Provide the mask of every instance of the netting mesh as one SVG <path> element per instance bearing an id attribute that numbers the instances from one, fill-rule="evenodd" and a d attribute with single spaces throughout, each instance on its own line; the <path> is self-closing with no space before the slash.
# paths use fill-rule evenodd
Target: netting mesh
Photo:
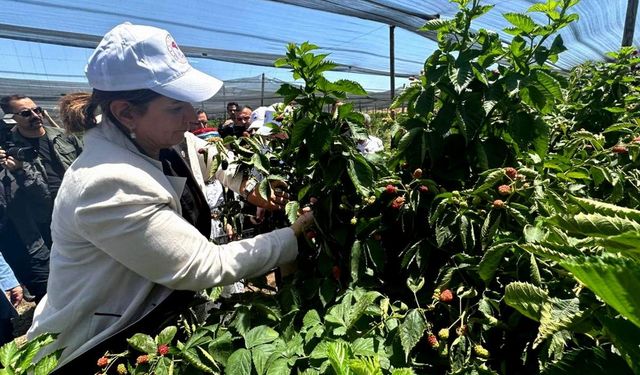
<path id="1" fill-rule="evenodd" d="M 0 94 L 25 93 L 41 99 L 49 106 L 62 93 L 78 88 L 87 89 L 82 71 L 88 56 L 105 32 L 124 21 L 161 27 L 170 30 L 195 67 L 226 81 L 225 89 L 203 106 L 213 113 L 222 113 L 225 102 L 232 100 L 254 106 L 279 100 L 274 93 L 280 81 L 292 80 L 287 72 L 272 68 L 274 60 L 283 54 L 287 43 L 309 41 L 320 46 L 339 65 L 338 70 L 376 94 L 360 99 L 359 104 L 382 107 L 390 94 L 382 92 L 389 88 L 389 25 L 395 25 L 395 68 L 397 77 L 407 77 L 420 71 L 425 59 L 437 46 L 434 34 L 415 32 L 427 20 L 437 15 L 443 18 L 453 17 L 457 6 L 446 0 L 417 1 L 401 0 L 248 0 L 232 2 L 218 0 L 194 1 L 112 1 L 22 0 L 18 1 L 0 0 L 0 8 L 7 10 L 20 10 L 0 12 L 0 77 L 4 77 Z M 569 50 L 561 55 L 557 68 L 566 70 L 586 60 L 603 60 L 605 52 L 619 48 L 623 31 L 627 0 L 583 0 L 572 10 L 580 14 L 580 20 L 562 31 L 562 36 Z M 522 12 L 539 0 L 493 0 L 494 10 L 475 21 L 474 27 L 499 31 L 508 25 L 502 14 L 508 12 Z M 260 73 L 266 73 L 265 92 L 262 96 Z M 501 32 L 501 36 L 507 43 L 512 36 Z M 640 44 L 640 33 L 636 31 L 635 44 Z M 405 82 L 400 79 L 395 82 L 400 87 Z"/>

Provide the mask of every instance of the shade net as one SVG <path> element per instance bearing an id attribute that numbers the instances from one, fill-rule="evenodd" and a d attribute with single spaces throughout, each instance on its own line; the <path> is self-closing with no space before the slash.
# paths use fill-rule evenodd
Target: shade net
<path id="1" fill-rule="evenodd" d="M 200 104 L 217 113 L 223 111 L 224 103 L 231 100 L 254 106 L 278 100 L 274 93 L 280 82 L 292 80 L 287 70 L 272 68 L 274 60 L 283 55 L 287 44 L 309 41 L 321 47 L 339 67 L 330 78 L 348 78 L 358 81 L 371 93 L 370 97 L 360 99 L 359 105 L 383 106 L 388 100 L 390 61 L 389 41 L 390 25 L 394 25 L 396 89 L 400 89 L 405 82 L 402 78 L 419 73 L 426 57 L 437 48 L 434 34 L 418 32 L 418 28 L 433 17 L 450 18 L 456 13 L 456 5 L 446 0 L 414 1 L 368 0 L 330 1 L 313 0 L 173 1 L 132 1 L 0 0 L 0 49 L 2 85 L 0 95 L 37 92 L 36 96 L 52 104 L 60 94 L 76 88 L 87 89 L 83 69 L 89 55 L 104 33 L 123 21 L 162 27 L 171 32 L 195 67 L 224 80 L 226 88 L 209 102 Z M 555 68 L 565 70 L 587 60 L 603 60 L 607 51 L 616 50 L 620 45 L 623 32 L 627 0 L 583 0 L 572 10 L 580 15 L 580 20 L 560 32 L 569 50 L 561 55 Z M 475 21 L 474 29 L 485 28 L 497 31 L 507 43 L 512 37 L 500 30 L 510 25 L 501 14 L 509 12 L 522 12 L 539 0 L 492 0 L 483 3 L 496 5 L 493 10 Z M 262 91 L 262 72 L 266 75 L 264 95 Z M 640 42 L 640 32 L 636 31 L 635 44 Z M 544 22 L 539 16 L 534 15 L 535 21 Z"/>

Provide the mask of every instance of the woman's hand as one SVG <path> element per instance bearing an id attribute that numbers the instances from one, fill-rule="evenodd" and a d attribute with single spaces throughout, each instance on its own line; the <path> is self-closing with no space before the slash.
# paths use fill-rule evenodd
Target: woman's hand
<path id="1" fill-rule="evenodd" d="M 286 191 L 288 185 L 283 181 L 272 180 L 274 181 L 270 181 L 271 192 L 271 196 L 266 199 L 260 195 L 259 186 L 256 186 L 253 190 L 247 197 L 247 201 L 255 206 L 263 208 L 268 211 L 275 211 L 284 209 L 284 208 L 289 201 L 289 195 Z M 246 182 L 243 182 L 241 186 L 241 192 L 244 188 Z"/>
<path id="2" fill-rule="evenodd" d="M 310 209 L 306 208 L 305 210 L 290 227 L 294 232 L 297 237 L 298 237 L 304 234 L 308 228 L 309 228 L 315 223 L 313 214 Z"/>

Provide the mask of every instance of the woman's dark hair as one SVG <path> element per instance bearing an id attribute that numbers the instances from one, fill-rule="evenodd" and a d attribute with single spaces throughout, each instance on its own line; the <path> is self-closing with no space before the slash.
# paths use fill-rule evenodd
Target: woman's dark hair
<path id="1" fill-rule="evenodd" d="M 102 116 L 108 117 L 114 124 L 119 125 L 119 123 L 110 110 L 110 104 L 116 100 L 127 100 L 138 111 L 143 114 L 147 111 L 148 103 L 162 95 L 148 89 L 125 91 L 103 91 L 94 89 L 92 93 L 73 93 L 65 95 L 59 100 L 60 110 L 60 116 L 66 130 L 70 132 L 82 132 L 94 127 L 97 125 L 96 118 L 98 107 Z"/>

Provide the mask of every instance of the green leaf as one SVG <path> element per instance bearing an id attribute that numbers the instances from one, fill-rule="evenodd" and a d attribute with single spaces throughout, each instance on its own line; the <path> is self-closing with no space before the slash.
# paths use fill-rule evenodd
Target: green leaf
<path id="1" fill-rule="evenodd" d="M 341 79 L 334 82 L 331 86 L 331 90 L 341 91 L 354 94 L 355 95 L 361 95 L 363 96 L 368 94 L 364 89 L 358 82 L 345 79 Z"/>
<path id="2" fill-rule="evenodd" d="M 405 354 L 405 359 L 408 359 L 411 351 L 419 341 L 427 329 L 427 324 L 422 314 L 419 309 L 412 309 L 407 314 L 399 328 L 400 341 Z"/>
<path id="3" fill-rule="evenodd" d="M 361 242 L 359 240 L 355 240 L 352 246 L 351 251 L 350 269 L 351 275 L 351 283 L 357 283 L 360 273 L 360 263 L 362 259 L 362 254 L 363 254 Z"/>
<path id="4" fill-rule="evenodd" d="M 498 269 L 500 264 L 502 261 L 504 253 L 508 250 L 513 247 L 514 243 L 504 243 L 502 244 L 494 245 L 488 249 L 483 256 L 478 266 L 478 273 L 481 278 L 485 283 L 489 283 L 493 278 Z"/>
<path id="5" fill-rule="evenodd" d="M 263 325 L 251 329 L 251 330 L 244 335 L 246 348 L 250 349 L 258 345 L 269 343 L 277 339 L 279 336 L 278 332 L 271 328 L 265 325 Z"/>
<path id="6" fill-rule="evenodd" d="M 427 21 L 422 27 L 417 30 L 421 31 L 443 31 L 447 30 L 455 24 L 453 20 L 448 20 L 439 18 Z"/>
<path id="7" fill-rule="evenodd" d="M 272 362 L 269 366 L 266 373 L 268 375 L 276 375 L 287 374 L 291 373 L 290 368 L 290 367 L 287 360 L 283 358 L 279 358 Z"/>
<path id="8" fill-rule="evenodd" d="M 269 167 L 269 162 L 265 155 L 260 153 L 255 153 L 251 158 L 251 164 L 259 171 L 267 175 L 269 174 L 268 165 Z"/>
<path id="9" fill-rule="evenodd" d="M 503 181 L 505 177 L 505 172 L 501 169 L 496 169 L 488 174 L 485 178 L 482 184 L 471 193 L 474 195 L 476 195 L 487 190 L 491 189 L 499 182 Z"/>
<path id="10" fill-rule="evenodd" d="M 566 353 L 561 360 L 550 365 L 541 372 L 542 375 L 576 375 L 574 374 L 589 375 L 615 374 L 617 375 L 632 375 L 632 373 L 622 358 L 599 347 L 594 347 L 590 348 L 578 349 Z"/>
<path id="11" fill-rule="evenodd" d="M 569 329 L 575 322 L 580 320 L 584 313 L 580 308 L 578 298 L 563 300 L 556 298 L 550 298 L 542 307 L 540 318 L 540 324 L 538 336 L 534 342 L 534 348 L 550 336 L 565 329 Z"/>
<path id="12" fill-rule="evenodd" d="M 399 368 L 398 369 L 394 369 L 391 375 L 416 375 L 412 368 Z"/>
<path id="13" fill-rule="evenodd" d="M 585 285 L 609 305 L 640 328 L 640 263 L 626 258 L 619 258 L 612 256 L 588 257 L 572 257 L 560 263 L 560 265 L 571 272 L 579 281 Z"/>
<path id="14" fill-rule="evenodd" d="M 383 375 L 382 369 L 380 366 L 379 359 L 376 357 L 366 357 L 362 358 L 353 359 L 349 361 L 349 367 L 355 375 Z"/>
<path id="15" fill-rule="evenodd" d="M 347 172 L 358 193 L 363 196 L 369 196 L 370 192 L 369 187 L 373 186 L 373 171 L 366 159 L 361 155 L 353 155 L 353 157 L 349 160 Z"/>
<path id="16" fill-rule="evenodd" d="M 580 213 L 569 217 L 563 218 L 557 217 L 551 218 L 550 222 L 557 224 L 563 229 L 573 233 L 598 237 L 612 236 L 621 234 L 632 231 L 636 232 L 640 232 L 640 223 L 625 218 L 612 216 L 607 216 L 599 214 L 588 214 Z"/>
<path id="17" fill-rule="evenodd" d="M 581 254 L 579 250 L 571 248 L 566 249 L 554 250 L 542 245 L 534 244 L 519 244 L 518 246 L 529 253 L 534 254 L 542 258 L 556 261 L 560 261 L 566 258 L 571 255 L 579 255 Z"/>
<path id="18" fill-rule="evenodd" d="M 513 282 L 505 287 L 504 302 L 532 320 L 539 321 L 544 303 L 548 301 L 548 294 L 542 289 L 530 284 L 522 282 Z"/>
<path id="19" fill-rule="evenodd" d="M 581 208 L 589 213 L 595 214 L 610 215 L 621 217 L 640 222 L 640 211 L 607 203 L 585 198 L 575 197 L 571 197 L 571 201 L 577 203 Z"/>
<path id="20" fill-rule="evenodd" d="M 292 149 L 300 146 L 311 130 L 312 130 L 314 122 L 311 118 L 305 116 L 304 118 L 294 123 L 291 134 L 291 139 L 289 144 L 289 148 Z"/>
<path id="21" fill-rule="evenodd" d="M 289 223 L 293 224 L 296 220 L 298 216 L 298 213 L 300 209 L 300 205 L 298 201 L 288 201 L 285 207 L 285 212 L 289 221 Z"/>
<path id="22" fill-rule="evenodd" d="M 449 77 L 454 86 L 457 93 L 460 93 L 473 81 L 474 75 L 470 64 L 465 64 L 457 68 L 455 67 L 450 69 Z"/>
<path id="23" fill-rule="evenodd" d="M 351 350 L 354 356 L 375 356 L 376 354 L 374 339 L 370 337 L 366 338 L 360 337 L 351 343 Z"/>
<path id="24" fill-rule="evenodd" d="M 415 102 L 415 98 L 419 95 L 421 91 L 421 87 L 418 85 L 411 85 L 401 92 L 394 100 L 389 109 L 397 108 L 402 106 L 408 102 L 412 103 Z"/>
<path id="25" fill-rule="evenodd" d="M 47 375 L 51 373 L 56 367 L 63 349 L 57 351 L 46 356 L 39 360 L 35 367 L 34 371 L 34 375 Z"/>
<path id="26" fill-rule="evenodd" d="M 271 186 L 269 180 L 266 178 L 259 182 L 258 189 L 261 197 L 265 199 L 266 200 L 268 200 L 271 195 Z"/>
<path id="27" fill-rule="evenodd" d="M 10 341 L 4 345 L 0 349 L 0 362 L 4 368 L 10 368 L 17 359 L 18 347 L 14 341 Z"/>
<path id="28" fill-rule="evenodd" d="M 524 14 L 516 13 L 506 13 L 502 15 L 507 21 L 527 34 L 531 33 L 537 25 L 530 17 Z"/>
<path id="29" fill-rule="evenodd" d="M 265 374 L 268 368 L 268 363 L 269 359 L 274 353 L 278 351 L 276 345 L 270 344 L 266 344 L 257 346 L 251 349 L 251 353 L 254 366 L 258 375 L 262 375 Z"/>
<path id="30" fill-rule="evenodd" d="M 640 328 L 635 326 L 627 320 L 621 317 L 612 318 L 600 313 L 598 319 L 603 325 L 605 329 L 615 346 L 632 369 L 636 375 L 640 372 L 640 346 L 638 343 L 638 337 L 640 337 Z"/>
<path id="31" fill-rule="evenodd" d="M 154 340 L 151 336 L 145 334 L 139 333 L 135 333 L 131 338 L 127 339 L 128 344 L 138 351 L 143 352 L 149 354 L 155 354 L 157 350 L 157 346 Z"/>
<path id="32" fill-rule="evenodd" d="M 551 100 L 556 99 L 562 99 L 562 92 L 560 82 L 555 78 L 546 72 L 542 70 L 536 70 L 532 72 L 534 78 L 543 89 L 546 94 L 547 98 Z"/>
<path id="33" fill-rule="evenodd" d="M 156 340 L 156 344 L 158 345 L 163 344 L 170 344 L 177 332 L 177 327 L 175 326 L 168 326 L 163 329 L 158 335 Z"/>
<path id="34" fill-rule="evenodd" d="M 227 374 L 232 375 L 251 375 L 252 364 L 251 359 L 251 352 L 245 348 L 241 348 L 232 353 L 228 360 L 227 365 L 225 369 Z"/>
<path id="35" fill-rule="evenodd" d="M 374 301 L 381 295 L 377 292 L 373 291 L 369 291 L 359 298 L 358 298 L 356 303 L 351 308 L 349 313 L 345 324 L 347 329 L 351 328 L 360 318 L 365 312 L 370 307 L 374 304 Z"/>
<path id="36" fill-rule="evenodd" d="M 350 375 L 351 372 L 348 366 L 349 352 L 349 347 L 347 343 L 343 341 L 339 341 L 335 342 L 330 342 L 327 346 L 327 354 L 332 368 L 337 375 Z"/>

